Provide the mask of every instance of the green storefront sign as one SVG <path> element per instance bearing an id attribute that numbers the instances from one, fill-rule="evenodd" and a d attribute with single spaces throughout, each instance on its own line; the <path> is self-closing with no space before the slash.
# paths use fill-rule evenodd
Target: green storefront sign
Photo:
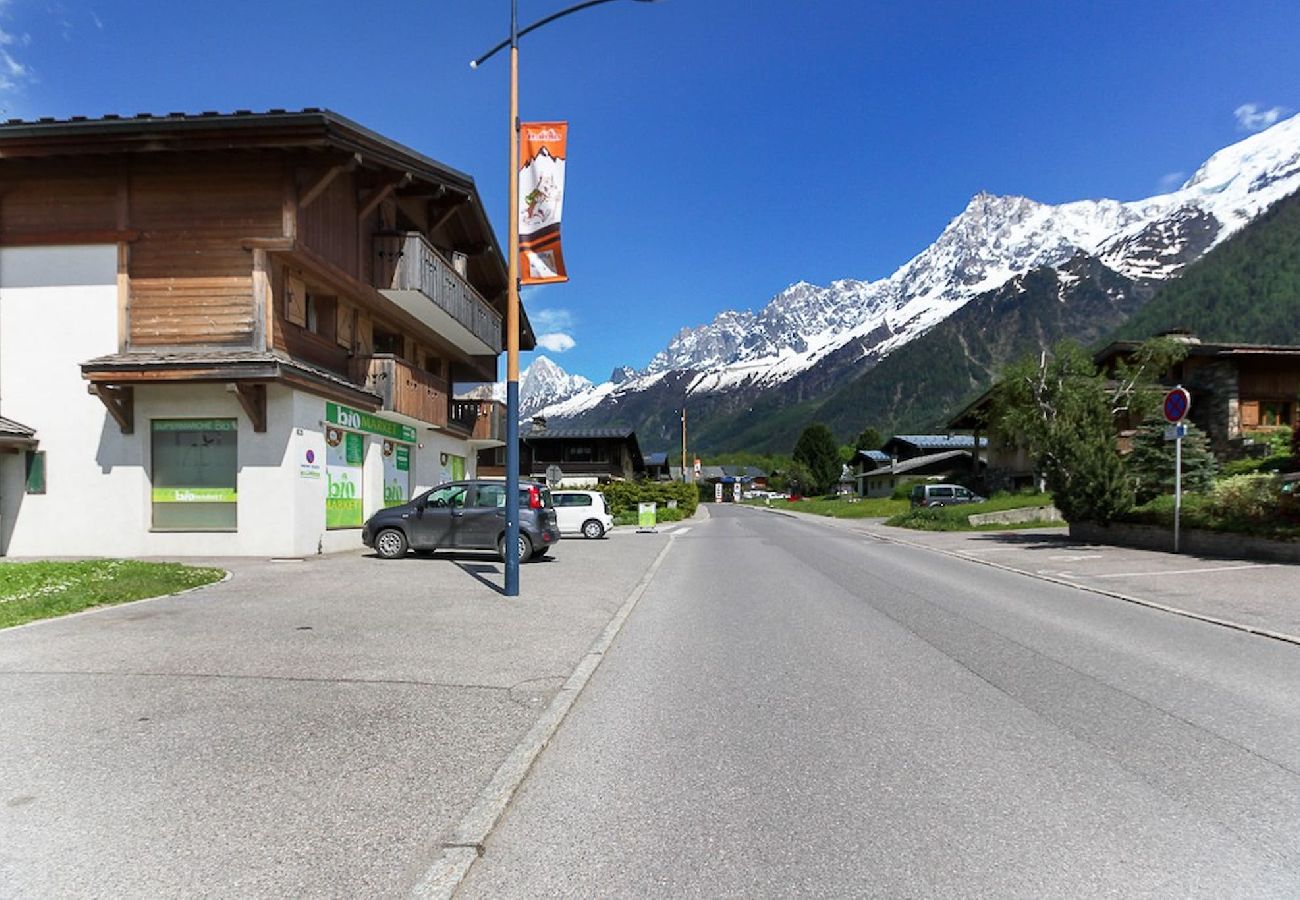
<path id="1" fill-rule="evenodd" d="M 328 529 L 358 527 L 363 523 L 363 474 L 365 439 L 363 435 L 338 429 L 327 435 L 326 470 L 327 495 L 326 500 L 326 523 Z"/>
<path id="2" fill-rule="evenodd" d="M 231 488 L 177 487 L 170 488 L 152 488 L 152 502 L 157 503 L 234 503 L 237 499 L 236 490 Z"/>
<path id="3" fill-rule="evenodd" d="M 237 430 L 237 424 L 235 419 L 219 418 L 221 419 L 154 419 L 151 424 L 153 432 L 179 432 L 218 431 L 233 432 Z"/>
<path id="4" fill-rule="evenodd" d="M 411 444 L 417 442 L 418 434 L 414 427 L 383 419 L 368 413 L 327 401 L 326 406 L 326 422 L 346 429 L 373 434 Z"/>
<path id="5" fill-rule="evenodd" d="M 409 499 L 410 487 L 410 447 L 403 444 L 386 441 L 384 449 L 384 507 L 404 504 Z"/>

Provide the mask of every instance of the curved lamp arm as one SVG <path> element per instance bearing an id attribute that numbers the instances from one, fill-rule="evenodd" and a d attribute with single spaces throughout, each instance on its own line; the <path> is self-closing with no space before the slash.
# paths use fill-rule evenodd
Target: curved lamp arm
<path id="1" fill-rule="evenodd" d="M 556 20 L 590 7 L 614 1 L 612 0 L 585 0 L 585 1 L 545 17 L 519 31 L 515 37 L 515 40 Z M 513 38 L 506 38 L 478 58 L 470 62 L 470 68 L 476 68 L 498 52 L 511 44 Z M 633 0 L 633 2 L 657 2 L 657 0 Z"/>

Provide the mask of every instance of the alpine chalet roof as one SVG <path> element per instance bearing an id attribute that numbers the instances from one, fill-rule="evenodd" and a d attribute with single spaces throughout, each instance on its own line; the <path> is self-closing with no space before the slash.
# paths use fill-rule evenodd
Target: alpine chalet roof
<path id="1" fill-rule="evenodd" d="M 969 451 L 957 449 L 938 452 L 916 457 L 869 471 L 863 473 L 856 477 L 865 478 L 871 478 L 883 476 L 896 476 L 939 463 L 948 462 L 955 462 L 959 459 L 971 457 Z"/>
<path id="2" fill-rule="evenodd" d="M 32 428 L 10 419 L 0 416 L 0 443 L 19 444 L 29 444 L 34 443 L 36 431 Z"/>
<path id="3" fill-rule="evenodd" d="M 894 442 L 899 442 L 908 444 L 919 449 L 930 450 L 972 449 L 974 445 L 974 435 L 920 434 L 918 435 L 895 435 L 885 442 L 885 447 Z M 980 437 L 980 448 L 987 447 L 987 438 Z"/>
<path id="4" fill-rule="evenodd" d="M 552 427 L 538 428 L 530 425 L 521 436 L 525 439 L 531 441 L 557 439 L 606 439 L 625 440 L 629 438 L 635 438 L 635 431 L 630 428 L 600 427 Z"/>

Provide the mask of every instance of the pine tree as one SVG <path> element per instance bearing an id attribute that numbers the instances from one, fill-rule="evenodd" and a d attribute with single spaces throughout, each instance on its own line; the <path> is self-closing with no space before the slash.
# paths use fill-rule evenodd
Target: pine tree
<path id="1" fill-rule="evenodd" d="M 1166 440 L 1164 434 L 1167 424 L 1163 419 L 1149 418 L 1140 426 L 1133 439 L 1133 449 L 1126 461 L 1128 470 L 1133 482 L 1137 503 L 1145 503 L 1159 496 L 1174 493 L 1175 479 L 1175 442 Z M 1182 442 L 1182 485 L 1184 492 L 1205 493 L 1212 487 L 1218 464 L 1210 451 L 1205 433 L 1195 425 L 1187 422 L 1187 433 Z"/>
<path id="2" fill-rule="evenodd" d="M 859 451 L 868 450 L 879 450 L 884 442 L 884 438 L 876 428 L 872 427 L 866 427 L 859 435 L 855 443 L 855 449 Z"/>
<path id="3" fill-rule="evenodd" d="M 793 459 L 805 467 L 812 483 L 805 488 L 811 492 L 825 492 L 834 485 L 841 472 L 841 464 L 838 446 L 832 433 L 828 427 L 820 423 L 813 423 L 805 428 L 798 439 L 793 452 Z"/>

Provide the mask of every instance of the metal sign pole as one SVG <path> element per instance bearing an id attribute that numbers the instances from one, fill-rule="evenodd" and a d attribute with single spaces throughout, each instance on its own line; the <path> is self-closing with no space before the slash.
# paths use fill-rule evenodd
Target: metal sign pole
<path id="1" fill-rule="evenodd" d="M 1166 440 L 1173 438 L 1175 442 L 1175 495 L 1173 537 L 1175 554 L 1180 552 L 1182 473 L 1182 442 L 1186 429 L 1184 421 L 1190 409 L 1191 397 L 1188 391 L 1179 384 L 1164 396 L 1163 409 L 1164 416 L 1171 426 L 1166 432 Z"/>
<path id="2" fill-rule="evenodd" d="M 1179 428 L 1178 435 L 1175 440 L 1175 495 L 1174 518 L 1174 553 L 1180 553 L 1180 525 L 1182 488 L 1181 484 L 1182 456 L 1182 442 L 1181 429 L 1178 425 L 1174 427 Z"/>

